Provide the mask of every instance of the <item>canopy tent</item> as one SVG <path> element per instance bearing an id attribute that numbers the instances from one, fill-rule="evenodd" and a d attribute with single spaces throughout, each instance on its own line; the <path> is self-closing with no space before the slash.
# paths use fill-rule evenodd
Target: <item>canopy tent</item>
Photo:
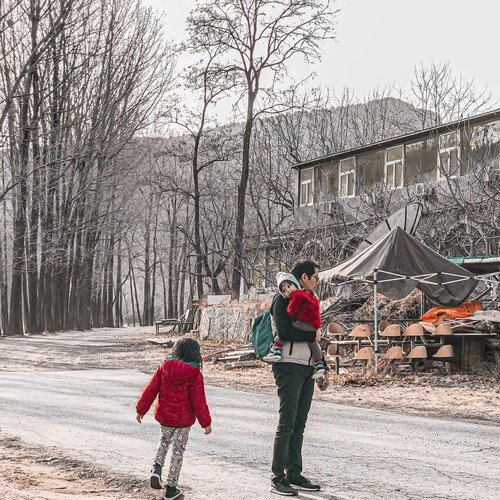
<path id="1" fill-rule="evenodd" d="M 432 302 L 445 307 L 451 307 L 461 304 L 470 294 L 474 290 L 478 283 L 473 274 L 440 255 L 397 226 L 359 253 L 335 267 L 322 271 L 319 276 L 321 281 L 359 281 L 372 282 L 378 289 L 382 293 L 389 298 L 397 300 L 406 296 L 415 288 L 419 288 Z"/>

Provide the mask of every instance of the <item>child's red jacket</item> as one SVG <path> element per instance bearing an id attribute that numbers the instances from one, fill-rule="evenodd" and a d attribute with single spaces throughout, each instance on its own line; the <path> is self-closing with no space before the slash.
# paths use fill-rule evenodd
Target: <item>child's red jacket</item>
<path id="1" fill-rule="evenodd" d="M 136 404 L 137 413 L 145 415 L 158 395 L 154 413 L 155 418 L 161 425 L 173 427 L 191 427 L 197 418 L 202 428 L 208 427 L 211 423 L 211 416 L 206 401 L 203 378 L 202 374 L 199 368 L 175 359 L 163 361 L 143 391 Z"/>
<path id="2" fill-rule="evenodd" d="M 320 306 L 318 298 L 312 293 L 305 290 L 295 290 L 290 295 L 290 300 L 287 309 L 287 313 L 292 319 L 310 324 L 317 328 L 321 328 Z"/>

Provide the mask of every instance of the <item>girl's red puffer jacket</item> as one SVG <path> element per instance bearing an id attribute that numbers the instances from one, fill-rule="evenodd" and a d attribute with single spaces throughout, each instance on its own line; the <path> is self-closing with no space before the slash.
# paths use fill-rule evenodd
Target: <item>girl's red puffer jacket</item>
<path id="1" fill-rule="evenodd" d="M 197 418 L 202 428 L 208 427 L 211 423 L 211 416 L 206 401 L 203 378 L 202 374 L 199 368 L 178 360 L 173 359 L 164 361 L 158 368 L 150 381 L 144 389 L 136 404 L 137 413 L 145 416 L 158 394 L 154 412 L 155 418 L 161 425 L 175 427 L 191 427 Z"/>

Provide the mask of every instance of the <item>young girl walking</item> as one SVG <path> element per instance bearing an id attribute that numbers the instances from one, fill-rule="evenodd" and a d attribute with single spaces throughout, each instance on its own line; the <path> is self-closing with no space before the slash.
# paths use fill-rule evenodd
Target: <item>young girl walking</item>
<path id="1" fill-rule="evenodd" d="M 158 395 L 154 413 L 155 419 L 161 424 L 161 435 L 157 448 L 150 480 L 151 487 L 155 489 L 162 489 L 161 475 L 168 449 L 172 447 L 171 456 L 164 498 L 169 500 L 179 497 L 182 492 L 177 486 L 179 476 L 190 429 L 197 418 L 206 435 L 211 433 L 211 416 L 206 402 L 203 378 L 200 370 L 202 363 L 199 344 L 193 339 L 185 338 L 177 341 L 170 356 L 162 363 L 144 389 L 136 404 L 136 419 L 140 423 Z"/>

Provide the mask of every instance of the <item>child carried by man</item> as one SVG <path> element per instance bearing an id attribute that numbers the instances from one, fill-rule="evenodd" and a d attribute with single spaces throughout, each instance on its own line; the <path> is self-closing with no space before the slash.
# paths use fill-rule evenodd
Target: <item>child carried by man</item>
<path id="1" fill-rule="evenodd" d="M 289 303 L 287 307 L 287 313 L 292 319 L 293 326 L 304 331 L 318 331 L 321 327 L 320 309 L 319 300 L 315 294 L 301 288 L 296 278 L 290 273 L 281 272 L 277 274 L 277 283 L 279 292 L 285 299 L 289 299 Z M 308 343 L 314 363 L 314 370 L 312 378 L 317 379 L 324 376 L 326 369 L 323 359 L 320 344 L 316 341 Z M 265 361 L 271 363 L 281 360 L 283 345 L 282 340 L 276 335 L 269 354 L 262 359 Z"/>

